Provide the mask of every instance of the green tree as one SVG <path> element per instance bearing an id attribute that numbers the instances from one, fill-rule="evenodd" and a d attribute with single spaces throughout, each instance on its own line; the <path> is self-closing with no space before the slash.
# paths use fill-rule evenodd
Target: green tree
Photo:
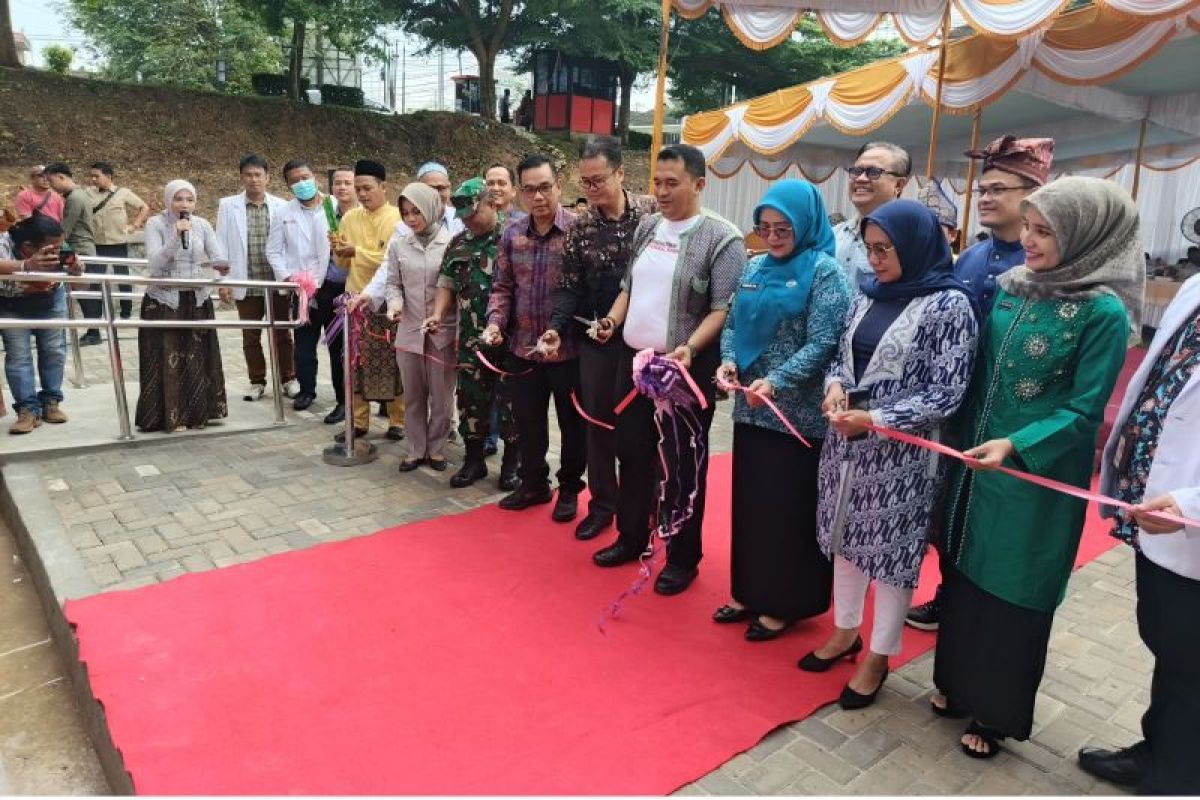
<path id="1" fill-rule="evenodd" d="M 528 0 L 527 13 L 512 34 L 513 48 L 519 56 L 518 67 L 531 70 L 533 53 L 542 48 L 553 48 L 566 55 L 604 59 L 617 62 L 620 87 L 620 98 L 617 131 L 623 139 L 627 138 L 632 90 L 638 75 L 654 71 L 657 62 L 661 12 L 659 0 Z"/>
<path id="2" fill-rule="evenodd" d="M 383 0 L 241 0 L 244 6 L 262 20 L 272 34 L 282 37 L 285 33 L 291 33 L 288 65 L 289 97 L 299 100 L 306 47 L 310 34 L 322 37 L 342 52 L 353 53 L 373 52 L 376 48 L 376 29 L 396 19 L 392 4 Z"/>
<path id="3" fill-rule="evenodd" d="M 219 0 L 65 0 L 64 6 L 70 21 L 94 42 L 93 50 L 104 60 L 103 74 L 110 79 L 129 81 L 137 79 L 152 83 L 163 83 L 192 88 L 212 88 L 215 83 L 217 61 L 225 61 L 227 88 L 234 93 L 250 93 L 250 76 L 256 72 L 277 72 L 281 67 L 280 48 L 260 21 L 238 3 Z"/>
<path id="4" fill-rule="evenodd" d="M 673 25 L 668 71 L 671 82 L 671 96 L 681 115 L 709 110 L 729 102 L 732 89 L 740 99 L 753 97 L 855 68 L 905 51 L 905 44 L 895 39 L 871 40 L 852 48 L 840 47 L 829 41 L 816 21 L 806 15 L 797 27 L 798 36 L 766 51 L 755 51 L 745 47 L 728 28 L 721 15 L 710 13 L 696 20 L 677 20 Z"/>
<path id="5" fill-rule="evenodd" d="M 42 54 L 48 69 L 57 74 L 64 75 L 68 74 L 76 51 L 62 45 L 52 44 L 43 49 Z"/>
<path id="6" fill-rule="evenodd" d="M 510 30 L 526 22 L 527 0 L 387 0 L 398 15 L 407 30 L 424 38 L 429 44 L 427 51 L 437 47 L 468 50 L 475 56 L 479 66 L 481 113 L 483 117 L 494 120 L 496 115 L 495 64 L 498 55 L 511 47 Z"/>

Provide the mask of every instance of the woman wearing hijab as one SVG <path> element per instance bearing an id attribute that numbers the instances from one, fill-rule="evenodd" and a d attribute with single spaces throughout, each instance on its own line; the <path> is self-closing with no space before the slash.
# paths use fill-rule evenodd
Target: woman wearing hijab
<path id="1" fill-rule="evenodd" d="M 920 202 L 895 199 L 863 218 L 861 230 L 874 276 L 863 281 L 834 360 L 826 375 L 823 408 L 833 429 L 825 441 L 820 463 L 818 533 L 822 551 L 833 560 L 835 632 L 825 645 L 800 660 L 800 669 L 822 673 L 840 659 L 856 655 L 864 646 L 859 633 L 868 585 L 875 581 L 874 617 L 868 658 L 863 659 L 838 700 L 844 709 L 870 706 L 887 676 L 889 656 L 900 654 L 903 623 L 918 576 L 941 483 L 941 464 L 932 452 L 869 432 L 870 424 L 937 440 L 943 422 L 958 409 L 969 384 L 977 336 L 976 310 L 965 287 L 953 277 L 951 252 L 935 215 Z"/>
<path id="2" fill-rule="evenodd" d="M 404 230 L 399 227 L 389 243 L 383 263 L 360 297 L 359 304 L 369 302 L 376 311 L 386 301 L 389 318 L 397 325 L 394 336 L 405 406 L 407 454 L 398 466 L 401 472 L 413 471 L 425 463 L 438 472 L 446 470 L 444 450 L 450 431 L 455 381 L 457 315 L 431 332 L 421 324 L 433 315 L 438 278 L 444 254 L 453 237 L 443 222 L 444 208 L 439 191 L 422 183 L 410 183 L 402 190 L 399 202 Z"/>
<path id="3" fill-rule="evenodd" d="M 954 466 L 948 483 L 943 572 L 946 580 L 934 680 L 942 694 L 932 700 L 938 714 L 973 718 L 961 741 L 965 754 L 981 759 L 996 755 L 1002 737 L 1028 739 L 1054 612 L 1064 595 L 1084 524 L 1086 502 L 991 471 L 1001 464 L 1084 488 L 1090 484 L 1098 428 L 1123 363 L 1130 332 L 1139 330 L 1144 271 L 1137 209 L 1127 192 L 1112 182 L 1072 176 L 1058 180 L 1030 195 L 1022 204 L 1025 264 L 1004 274 L 981 343 L 979 367 L 956 429 L 977 464 Z"/>
<path id="4" fill-rule="evenodd" d="M 817 469 L 827 423 L 819 411 L 825 372 L 841 337 L 852 291 L 835 257 L 835 242 L 820 193 L 807 181 L 793 179 L 776 183 L 754 211 L 755 231 L 767 245 L 767 252 L 751 260 L 745 268 L 722 334 L 720 379 L 745 385 L 753 394 L 735 393 L 732 548 L 732 599 L 712 616 L 718 624 L 751 620 L 744 637 L 752 642 L 775 639 L 795 621 L 823 613 L 829 607 L 833 568 L 819 550 L 816 537 Z M 770 398 L 812 446 L 799 442 L 759 397 Z"/>
<path id="5" fill-rule="evenodd" d="M 186 428 L 202 428 L 211 420 L 227 416 L 226 392 L 217 335 L 213 328 L 140 328 L 138 334 L 140 385 L 135 420 L 140 430 L 171 432 Z M 184 180 L 173 180 L 164 189 L 164 211 L 146 224 L 146 249 L 150 277 L 190 279 L 211 277 L 210 266 L 227 267 L 226 255 L 208 220 L 192 215 L 198 197 L 192 184 Z M 143 320 L 212 320 L 215 312 L 207 291 L 155 285 L 148 288 L 143 297 L 141 316 Z"/>

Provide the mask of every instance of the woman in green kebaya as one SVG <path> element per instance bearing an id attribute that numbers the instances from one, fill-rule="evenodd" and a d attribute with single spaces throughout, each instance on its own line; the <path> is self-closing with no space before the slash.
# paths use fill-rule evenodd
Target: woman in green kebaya
<path id="1" fill-rule="evenodd" d="M 962 738 L 963 752 L 978 759 L 996 755 L 1002 737 L 1029 738 L 1054 610 L 1062 600 L 1083 529 L 1086 502 L 994 471 L 1000 464 L 1086 488 L 1091 479 L 1098 428 L 1123 362 L 1131 331 L 1139 331 L 1144 272 L 1138 213 L 1127 191 L 1108 181 L 1074 176 L 1051 183 L 1023 201 L 1025 265 L 1005 273 L 984 333 L 971 389 L 958 422 L 959 443 L 978 463 L 953 468 L 948 484 L 943 548 L 945 591 L 934 678 L 940 694 L 932 699 L 935 713 L 973 719 Z"/>

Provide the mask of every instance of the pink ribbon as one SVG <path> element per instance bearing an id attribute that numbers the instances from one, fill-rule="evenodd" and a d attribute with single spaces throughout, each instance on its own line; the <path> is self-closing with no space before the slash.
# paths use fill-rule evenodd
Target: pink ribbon
<path id="1" fill-rule="evenodd" d="M 739 391 L 749 396 L 751 395 L 764 402 L 790 433 L 802 443 L 811 449 L 811 445 L 792 424 L 774 402 L 771 398 L 751 390 L 735 381 L 731 382 L 723 380 L 718 372 L 717 385 L 727 391 Z"/>
<path id="2" fill-rule="evenodd" d="M 582 418 L 595 425 L 610 431 L 615 430 L 615 425 L 604 422 L 591 416 L 585 412 L 577 398 L 576 393 L 572 390 L 570 397 L 573 405 Z"/>
<path id="3" fill-rule="evenodd" d="M 318 290 L 315 277 L 308 272 L 300 271 L 289 277 L 289 281 L 297 286 L 299 298 L 298 305 L 298 320 L 301 325 L 307 325 L 309 321 L 309 307 Z"/>
<path id="4" fill-rule="evenodd" d="M 1119 508 L 1123 510 L 1133 510 L 1136 506 L 1119 500 L 1056 480 L 998 465 L 996 470 L 1017 479 L 1048 489 L 1081 499 Z M 943 444 L 889 428 L 868 423 L 867 428 L 885 437 L 916 446 L 971 464 L 978 464 L 979 460 Z M 1147 512 L 1159 520 L 1189 527 L 1200 527 L 1200 522 L 1162 511 Z"/>
<path id="5" fill-rule="evenodd" d="M 474 353 L 482 365 L 488 369 L 504 377 L 515 377 L 527 374 L 532 371 L 532 367 L 517 373 L 508 372 L 492 364 L 483 354 L 479 349 L 474 349 Z"/>

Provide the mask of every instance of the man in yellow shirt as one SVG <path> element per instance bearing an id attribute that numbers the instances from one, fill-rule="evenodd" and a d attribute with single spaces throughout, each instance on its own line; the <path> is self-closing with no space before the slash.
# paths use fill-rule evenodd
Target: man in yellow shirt
<path id="1" fill-rule="evenodd" d="M 383 165 L 373 161 L 361 160 L 354 165 L 354 187 L 360 206 L 349 211 L 343 216 L 336 234 L 331 234 L 331 243 L 339 267 L 348 271 L 346 292 L 357 295 L 370 282 L 383 260 L 387 245 L 401 219 L 398 207 L 387 202 L 386 170 Z M 384 312 L 368 315 L 368 326 L 359 339 L 360 363 L 355 369 L 352 409 L 356 436 L 367 435 L 370 420 L 368 400 L 388 402 L 389 415 L 388 440 L 403 439 L 404 410 L 399 372 L 389 333 L 391 324 Z M 343 434 L 336 437 L 340 443 Z"/>

